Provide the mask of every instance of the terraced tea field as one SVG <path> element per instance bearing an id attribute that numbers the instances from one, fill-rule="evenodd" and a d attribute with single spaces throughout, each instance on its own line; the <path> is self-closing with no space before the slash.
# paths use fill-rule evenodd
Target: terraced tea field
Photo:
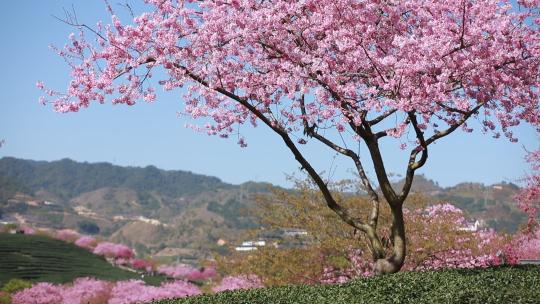
<path id="1" fill-rule="evenodd" d="M 42 281 L 58 283 L 65 283 L 70 282 L 79 277 L 94 277 L 100 279 L 114 281 L 140 278 L 139 274 L 118 268 L 113 266 L 104 259 L 72 244 L 42 236 L 0 233 L 0 285 L 13 278 L 19 278 L 34 281 Z M 144 278 L 150 284 L 157 284 L 163 278 L 157 277 Z"/>

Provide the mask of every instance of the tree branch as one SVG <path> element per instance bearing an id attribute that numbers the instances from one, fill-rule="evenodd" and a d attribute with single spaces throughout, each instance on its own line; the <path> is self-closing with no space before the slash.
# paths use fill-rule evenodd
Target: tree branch
<path id="1" fill-rule="evenodd" d="M 391 109 L 393 110 L 389 110 L 377 117 L 371 120 L 367 121 L 367 123 L 371 126 L 375 125 L 382 121 L 388 117 L 398 111 L 396 110 L 398 109 Z"/>
<path id="2" fill-rule="evenodd" d="M 483 106 L 487 103 L 485 102 L 481 102 L 483 103 L 480 103 L 471 110 L 467 112 L 463 115 L 462 119 L 460 120 L 456 123 L 452 125 L 447 129 L 441 132 L 439 132 L 433 135 L 428 139 L 426 141 L 426 146 L 430 145 L 431 144 L 437 140 L 446 136 L 450 134 L 456 130 L 459 127 L 464 124 L 467 119 L 474 114 Z"/>
<path id="3" fill-rule="evenodd" d="M 307 171 L 310 176 L 314 181 L 321 191 L 329 208 L 335 212 L 342 220 L 353 227 L 366 232 L 370 227 L 359 219 L 351 216 L 347 209 L 344 208 L 336 202 L 326 184 L 312 166 L 304 157 L 291 139 L 287 132 L 276 124 L 274 124 L 258 110 L 245 99 L 240 97 L 233 93 L 228 91 L 223 88 L 211 88 L 217 92 L 228 97 L 244 106 L 274 131 L 281 136 L 286 145 L 293 154 L 296 160 L 300 163 L 301 167 Z M 208 82 L 203 79 L 199 76 L 193 73 L 183 66 L 178 65 L 177 67 L 181 69 L 192 79 L 205 87 L 210 88 Z"/>
<path id="4" fill-rule="evenodd" d="M 410 191 L 414 177 L 414 172 L 418 169 L 422 167 L 425 163 L 428 157 L 428 148 L 425 140 L 423 131 L 419 128 L 418 123 L 416 116 L 414 112 L 408 112 L 408 118 L 412 125 L 416 135 L 419 145 L 414 149 L 411 152 L 407 168 L 405 180 L 399 199 L 402 203 L 406 198 Z M 420 160 L 416 162 L 416 158 L 419 152 L 422 152 Z"/>
<path id="5" fill-rule="evenodd" d="M 379 214 L 379 199 L 378 195 L 372 186 L 366 174 L 358 154 L 351 150 L 340 146 L 329 140 L 325 137 L 319 134 L 316 130 L 316 124 L 310 127 L 306 117 L 304 94 L 300 101 L 301 112 L 303 117 L 304 133 L 309 136 L 316 139 L 335 151 L 343 155 L 350 157 L 354 162 L 362 183 L 369 195 L 372 203 L 372 209 L 368 222 L 371 227 L 376 228 Z"/>

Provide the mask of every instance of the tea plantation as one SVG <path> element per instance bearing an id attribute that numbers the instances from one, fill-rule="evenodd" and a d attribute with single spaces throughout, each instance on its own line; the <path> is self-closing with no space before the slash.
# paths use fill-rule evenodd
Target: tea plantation
<path id="1" fill-rule="evenodd" d="M 139 274 L 114 267 L 104 259 L 72 244 L 42 236 L 0 233 L 0 286 L 12 278 L 19 278 L 36 282 L 40 281 L 58 283 L 65 283 L 70 282 L 79 277 L 94 277 L 100 279 L 114 281 L 140 278 Z M 151 277 L 147 283 L 157 284 L 161 279 L 157 277 Z"/>
<path id="2" fill-rule="evenodd" d="M 448 270 L 424 272 L 407 272 L 366 279 L 359 279 L 349 283 L 340 285 L 298 286 L 288 286 L 241 291 L 225 292 L 213 295 L 206 295 L 183 299 L 154 302 L 158 304 L 310 304 L 350 304 L 371 303 L 375 304 L 398 303 L 431 304 L 435 303 L 456 304 L 468 303 L 477 304 L 495 304 L 540 303 L 540 266 L 520 266 L 518 267 L 499 267 L 487 269 L 461 270 Z"/>

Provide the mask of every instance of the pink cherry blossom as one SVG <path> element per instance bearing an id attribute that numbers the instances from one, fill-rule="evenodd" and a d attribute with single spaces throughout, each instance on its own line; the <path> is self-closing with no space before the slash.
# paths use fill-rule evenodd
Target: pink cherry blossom
<path id="1" fill-rule="evenodd" d="M 95 303 L 105 303 L 109 299 L 111 290 L 113 283 L 108 282 L 94 279 L 90 278 L 79 278 L 74 281 L 72 286 L 69 286 L 65 288 L 62 294 L 63 300 L 62 304 L 72 304 Z"/>
<path id="2" fill-rule="evenodd" d="M 411 0 L 394 3 L 343 0 L 322 2 L 318 0 L 257 2 L 252 0 L 235 1 L 233 6 L 226 1 L 206 2 L 194 6 L 184 2 L 149 0 L 154 10 L 135 17 L 132 23 L 125 23 L 115 15 L 111 16 L 112 24 L 98 26 L 95 30 L 99 35 L 84 31 L 70 35 L 68 44 L 57 52 L 72 65 L 72 79 L 65 93 L 45 89 L 44 82 L 35 84 L 53 98 L 54 108 L 60 112 L 78 111 L 94 102 L 103 103 L 109 95 L 113 103 L 134 104 L 139 100 L 153 102 L 156 98 L 155 83 L 168 90 L 185 87 L 185 113 L 195 118 L 208 118 L 214 122 L 200 127 L 210 134 L 226 135 L 236 131 L 235 125 L 264 118 L 246 107 L 253 106 L 273 125 L 283 130 L 299 130 L 305 118 L 310 122 L 322 121 L 343 131 L 343 127 L 349 123 L 361 125 L 361 111 L 406 113 L 414 110 L 421 118 L 420 129 L 426 129 L 431 125 L 454 124 L 466 112 L 479 107 L 486 126 L 495 133 L 501 131 L 510 139 L 514 139 L 511 128 L 523 120 L 537 125 L 540 121 L 538 110 L 539 29 L 521 20 L 528 19 L 539 22 L 538 7 L 535 1 L 520 1 L 526 9 L 516 10 L 506 1 L 433 1 L 426 4 Z M 395 115 L 395 127 L 385 130 L 387 135 L 400 138 L 411 126 L 410 121 Z M 169 76 L 154 83 L 150 81 L 156 68 L 164 70 Z M 308 92 L 316 99 L 307 101 L 304 115 L 300 110 L 300 97 Z M 337 97 L 342 98 L 348 106 L 335 101 Z M 245 140 L 240 137 L 239 144 L 245 146 Z"/>
<path id="3" fill-rule="evenodd" d="M 134 259 L 129 263 L 131 263 L 131 267 L 135 269 L 142 270 L 149 272 L 153 270 L 154 264 L 152 261 L 141 259 Z"/>
<path id="4" fill-rule="evenodd" d="M 44 93 L 42 102 L 51 103 L 57 112 L 76 112 L 97 103 L 133 105 L 140 101 L 153 102 L 157 99 L 156 87 L 182 92 L 183 114 L 198 122 L 192 129 L 225 138 L 235 138 L 241 147 L 248 146 L 239 126 L 246 124 L 256 127 L 261 123 L 276 133 L 324 194 L 326 202 L 347 223 L 369 236 L 377 234 L 376 219 L 365 223 L 337 203 L 324 180 L 299 149 L 298 145 L 318 141 L 331 150 L 351 159 L 371 197 L 378 197 L 366 174 L 359 154 L 348 148 L 363 143 L 367 146 L 383 196 L 395 210 L 396 223 L 403 223 L 402 209 L 416 171 L 425 165 L 432 144 L 459 129 L 467 133 L 474 132 L 474 119 L 478 122 L 482 131 L 497 138 L 503 135 L 511 142 L 518 142 L 512 129 L 524 122 L 540 130 L 540 12 L 538 1 L 522 0 L 517 5 L 507 0 L 365 1 L 351 0 L 257 1 L 253 0 L 201 1 L 146 0 L 149 10 L 128 21 L 121 20 L 108 5 L 112 21 L 106 25 L 99 23 L 93 31 L 68 19 L 79 31 L 70 35 L 64 47 L 55 49 L 71 68 L 70 81 L 65 91 L 47 89 L 43 83 L 37 83 Z M 406 182 L 400 192 L 391 187 L 379 147 L 379 140 L 396 140 L 410 153 L 406 169 Z M 391 251 L 383 252 L 380 246 L 373 246 L 379 272 L 398 272 L 405 260 L 405 228 L 400 224 L 392 238 L 399 238 Z M 379 236 L 369 238 L 375 244 Z"/>
<path id="5" fill-rule="evenodd" d="M 112 295 L 107 304 L 126 304 L 150 302 L 154 300 L 171 299 L 201 294 L 198 287 L 192 284 L 182 281 L 178 281 L 166 283 L 163 284 L 159 287 L 145 285 L 143 281 L 136 280 L 126 281 L 118 282 L 112 290 Z"/>
<path id="6" fill-rule="evenodd" d="M 237 276 L 228 276 L 222 279 L 219 285 L 215 286 L 212 290 L 217 293 L 228 290 L 245 289 L 258 288 L 263 287 L 261 280 L 257 276 L 253 275 L 241 275 Z"/>
<path id="7" fill-rule="evenodd" d="M 82 236 L 76 240 L 74 244 L 78 246 L 89 250 L 93 250 L 96 246 L 98 242 L 97 241 L 94 237 L 88 236 Z"/>
<path id="8" fill-rule="evenodd" d="M 38 283 L 31 287 L 18 292 L 12 295 L 12 304 L 57 304 L 62 303 L 63 299 L 62 294 L 64 290 L 63 287 L 49 283 Z"/>
<path id="9" fill-rule="evenodd" d="M 68 242 L 73 242 L 77 240 L 80 236 L 80 234 L 73 230 L 69 229 L 65 229 L 57 231 L 54 237 L 57 239 Z"/>
<path id="10" fill-rule="evenodd" d="M 531 166 L 532 172 L 529 176 L 525 178 L 525 185 L 515 197 L 515 199 L 520 209 L 528 215 L 528 226 L 529 232 L 533 232 L 534 227 L 538 225 L 538 218 L 540 215 L 540 149 L 536 150 L 536 151 L 528 153 L 526 160 Z"/>
<path id="11" fill-rule="evenodd" d="M 216 270 L 212 267 L 205 267 L 198 269 L 188 265 L 165 265 L 158 267 L 157 272 L 168 276 L 174 278 L 181 279 L 185 279 L 193 281 L 200 281 L 209 279 L 217 275 Z"/>
<path id="12" fill-rule="evenodd" d="M 94 248 L 93 253 L 98 255 L 102 255 L 109 258 L 120 259 L 130 259 L 134 257 L 134 253 L 132 249 L 125 245 L 108 242 L 101 242 Z"/>

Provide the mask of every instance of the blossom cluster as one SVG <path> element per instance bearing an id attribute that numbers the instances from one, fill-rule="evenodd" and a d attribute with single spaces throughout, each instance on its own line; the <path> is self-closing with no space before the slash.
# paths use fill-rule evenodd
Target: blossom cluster
<path id="1" fill-rule="evenodd" d="M 529 232 L 534 231 L 534 227 L 538 225 L 540 214 L 540 149 L 528 153 L 526 160 L 531 165 L 532 172 L 529 176 L 525 178 L 525 185 L 515 197 L 515 201 L 518 203 L 518 207 L 528 215 L 528 227 Z"/>
<path id="2" fill-rule="evenodd" d="M 460 125 L 468 132 L 473 129 L 458 121 L 474 114 L 483 126 L 484 131 L 516 141 L 511 129 L 522 121 L 538 126 L 540 119 L 538 104 L 539 97 L 540 33 L 537 1 L 519 1 L 523 8 L 515 9 L 509 1 L 473 0 L 420 1 L 406 0 L 397 2 L 332 0 L 280 1 L 204 1 L 195 6 L 188 1 L 146 0 L 153 10 L 134 17 L 132 23 L 123 22 L 112 11 L 111 24 L 98 23 L 94 30 L 71 35 L 65 47 L 55 49 L 71 66 L 71 80 L 65 92 L 50 90 L 40 81 L 36 85 L 46 93 L 40 100 L 52 103 L 58 112 L 73 112 L 110 99 L 113 104 L 133 105 L 140 100 L 155 102 L 157 84 L 165 90 L 183 88 L 186 115 L 205 122 L 193 128 L 226 138 L 238 129 L 234 125 L 261 121 L 274 128 L 291 133 L 303 129 L 304 122 L 323 124 L 340 132 L 363 125 L 367 112 L 371 118 L 388 112 L 396 113 L 388 129 L 381 131 L 390 136 L 402 138 L 413 129 L 406 113 L 414 112 L 419 116 L 418 129 L 436 134 L 445 128 Z M 157 81 L 151 82 L 155 75 L 167 75 Z M 245 140 L 241 137 L 238 144 L 245 146 Z"/>
<path id="3" fill-rule="evenodd" d="M 56 285 L 48 283 L 38 283 L 32 287 L 18 292 L 12 295 L 12 304 L 79 304 L 96 303 L 119 304 L 144 303 L 163 299 L 178 298 L 201 294 L 199 287 L 184 281 L 165 282 L 160 286 L 150 286 L 139 280 L 121 281 L 115 283 L 89 278 L 79 278 L 71 284 L 61 285 Z"/>
<path id="4" fill-rule="evenodd" d="M 93 253 L 95 254 L 104 256 L 108 258 L 113 258 L 117 260 L 122 260 L 120 259 L 127 260 L 134 258 L 134 253 L 132 249 L 127 246 L 122 244 L 118 244 L 110 242 L 101 242 L 93 249 Z"/>
<path id="5" fill-rule="evenodd" d="M 257 276 L 253 275 L 239 275 L 237 276 L 228 276 L 222 279 L 220 284 L 212 288 L 215 293 L 229 290 L 244 289 L 248 289 L 264 287 L 261 281 Z"/>
<path id="6" fill-rule="evenodd" d="M 407 212 L 406 217 L 413 231 L 409 235 L 409 242 L 411 246 L 408 260 L 404 266 L 404 270 L 432 270 L 444 268 L 470 268 L 487 267 L 502 264 L 503 247 L 507 244 L 507 240 L 492 229 L 477 227 L 471 229 L 464 216 L 462 210 L 449 203 L 440 203 L 428 207 L 424 210 L 418 210 L 414 212 Z"/>

